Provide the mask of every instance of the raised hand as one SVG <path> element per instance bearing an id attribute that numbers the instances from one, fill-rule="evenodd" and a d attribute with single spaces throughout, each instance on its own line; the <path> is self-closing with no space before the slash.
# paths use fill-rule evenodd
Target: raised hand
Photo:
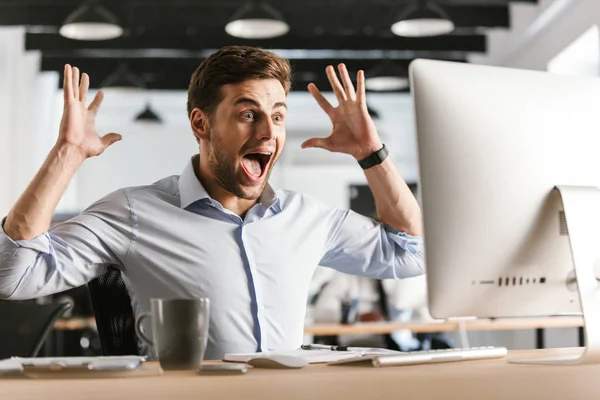
<path id="1" fill-rule="evenodd" d="M 357 89 L 355 90 L 345 64 L 340 64 L 338 68 L 343 84 L 339 80 L 334 68 L 330 65 L 326 69 L 328 78 L 339 104 L 334 108 L 313 83 L 309 84 L 308 89 L 320 106 L 329 116 L 333 126 L 333 132 L 326 138 L 313 138 L 306 141 L 302 144 L 302 148 L 316 147 L 331 151 L 349 154 L 360 160 L 381 149 L 382 145 L 375 126 L 367 110 L 364 80 L 364 71 L 359 71 L 357 75 Z"/>
<path id="2" fill-rule="evenodd" d="M 86 108 L 86 102 L 89 85 L 89 76 L 84 73 L 81 77 L 78 68 L 65 65 L 64 76 L 64 107 L 62 119 L 60 125 L 58 141 L 59 145 L 67 145 L 76 147 L 84 159 L 90 157 L 99 155 L 108 147 L 122 138 L 120 134 L 110 133 L 101 137 L 98 134 L 95 127 L 95 118 L 103 98 L 103 93 L 99 90 L 89 107 Z"/>

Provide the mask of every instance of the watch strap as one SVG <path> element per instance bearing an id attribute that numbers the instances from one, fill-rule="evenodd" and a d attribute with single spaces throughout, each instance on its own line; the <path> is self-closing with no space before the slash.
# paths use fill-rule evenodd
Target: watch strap
<path id="1" fill-rule="evenodd" d="M 369 156 L 365 158 L 358 161 L 358 162 L 362 169 L 367 169 L 382 163 L 387 157 L 389 153 L 384 143 L 381 149 L 373 153 Z"/>

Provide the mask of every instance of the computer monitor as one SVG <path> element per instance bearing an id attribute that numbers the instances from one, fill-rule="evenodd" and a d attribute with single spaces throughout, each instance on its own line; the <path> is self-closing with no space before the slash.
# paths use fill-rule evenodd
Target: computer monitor
<path id="1" fill-rule="evenodd" d="M 600 265 L 600 152 L 600 79 L 557 76 L 542 72 L 428 60 L 414 60 L 409 68 L 415 115 L 420 175 L 420 194 L 423 214 L 429 309 L 434 318 L 473 316 L 480 317 L 516 317 L 582 313 L 582 303 L 588 349 L 600 347 L 600 319 L 600 302 L 594 268 Z M 600 362 L 600 355 L 596 354 L 595 362 Z"/>

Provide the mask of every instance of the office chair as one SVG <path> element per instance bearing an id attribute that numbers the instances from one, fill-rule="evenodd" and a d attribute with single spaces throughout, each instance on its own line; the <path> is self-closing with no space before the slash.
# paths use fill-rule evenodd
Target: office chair
<path id="1" fill-rule="evenodd" d="M 36 357 L 50 332 L 52 331 L 55 321 L 61 317 L 65 312 L 73 307 L 73 302 L 64 302 L 45 304 L 39 304 L 34 301 L 0 301 L 0 359 L 12 357 Z"/>
<path id="2" fill-rule="evenodd" d="M 107 356 L 130 355 L 140 355 L 141 351 L 139 345 L 138 338 L 135 332 L 135 320 L 128 291 L 122 278 L 120 270 L 111 265 L 106 273 L 88 283 L 88 289 L 90 294 L 103 355 Z"/>

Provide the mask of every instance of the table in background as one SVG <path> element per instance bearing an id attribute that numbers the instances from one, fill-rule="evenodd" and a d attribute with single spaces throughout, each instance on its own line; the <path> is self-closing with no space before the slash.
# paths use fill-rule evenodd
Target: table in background
<path id="1" fill-rule="evenodd" d="M 350 324 L 317 324 L 305 326 L 304 333 L 323 336 L 332 335 L 359 334 L 385 334 L 400 330 L 407 329 L 417 333 L 425 333 L 458 331 L 460 327 L 458 320 L 432 320 L 428 321 L 394 322 L 381 322 Z M 578 316 L 555 316 L 551 317 L 483 319 L 462 320 L 467 331 L 482 331 L 538 329 L 559 328 L 578 328 L 583 326 L 583 319 Z M 92 316 L 88 318 L 74 318 L 58 320 L 53 327 L 58 330 L 74 330 L 90 328 L 95 328 L 95 320 Z"/>
<path id="2" fill-rule="evenodd" d="M 66 319 L 60 319 L 55 322 L 54 327 L 55 330 L 61 330 L 65 331 L 87 329 L 96 329 L 96 322 L 94 317 L 73 317 Z"/>
<path id="3" fill-rule="evenodd" d="M 425 333 L 459 331 L 461 323 L 457 320 L 431 320 L 429 321 L 391 322 L 384 322 L 349 324 L 321 324 L 309 325 L 305 327 L 305 333 L 323 336 L 332 335 L 359 334 L 385 334 L 400 330 L 407 329 L 417 333 Z M 467 331 L 483 331 L 535 329 L 560 328 L 577 328 L 583 325 L 583 317 L 575 316 L 555 316 L 551 317 L 483 319 L 461 320 Z"/>
<path id="4" fill-rule="evenodd" d="M 459 331 L 461 322 L 466 331 L 530 330 L 536 329 L 536 345 L 538 349 L 544 348 L 544 330 L 551 328 L 579 328 L 579 345 L 584 346 L 584 340 L 582 328 L 584 320 L 579 316 L 553 316 L 547 317 L 512 318 L 461 320 L 441 320 L 398 322 L 385 322 L 350 324 L 317 324 L 305 327 L 305 333 L 320 336 L 331 336 L 355 334 L 388 334 L 395 331 L 406 329 L 416 333 L 426 333 Z"/>
<path id="5" fill-rule="evenodd" d="M 600 399 L 600 386 L 596 383 L 600 372 L 600 366 L 537 366 L 509 364 L 506 359 L 495 359 L 464 362 L 381 368 L 315 365 L 299 370 L 250 369 L 244 376 L 197 376 L 191 372 L 168 372 L 161 376 L 153 377 L 106 379 L 51 379 L 45 380 L 1 379 L 2 397 L 13 400 L 50 398 L 55 399 L 155 399 L 176 399 L 181 400 L 205 398 L 232 399 L 269 399 L 304 400 L 320 398 L 329 399 L 396 399 L 400 398 L 421 399 L 545 399 Z M 509 352 L 508 359 L 540 356 L 558 356 L 580 352 L 580 349 L 548 349 Z"/>
<path id="6" fill-rule="evenodd" d="M 332 336 L 356 334 L 386 334 L 405 329 L 417 333 L 448 332 L 460 330 L 460 320 L 430 320 L 428 321 L 393 322 L 381 322 L 350 324 L 318 324 L 305 326 L 304 333 L 319 336 Z M 514 318 L 461 320 L 466 331 L 528 330 L 532 329 L 536 330 L 536 347 L 540 349 L 545 347 L 544 330 L 551 328 L 579 328 L 579 345 L 584 346 L 583 325 L 583 319 L 579 316 L 554 316 L 550 317 Z M 94 317 L 87 318 L 74 318 L 58 320 L 54 325 L 54 330 L 77 330 L 90 328 L 95 330 L 96 322 Z"/>

